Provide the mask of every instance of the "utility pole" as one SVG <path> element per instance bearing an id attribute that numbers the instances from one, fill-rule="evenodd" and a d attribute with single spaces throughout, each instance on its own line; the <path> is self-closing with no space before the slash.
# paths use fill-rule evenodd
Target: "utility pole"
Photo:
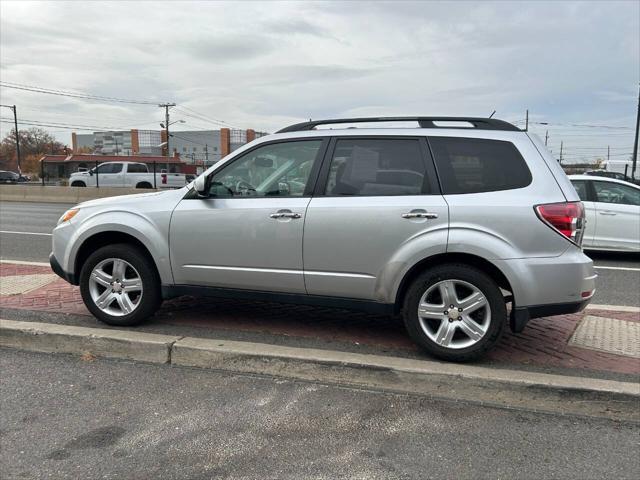
<path id="1" fill-rule="evenodd" d="M 610 159 L 610 146 L 608 146 L 607 149 L 607 161 L 611 160 Z"/>
<path id="2" fill-rule="evenodd" d="M 167 153 L 167 157 L 171 156 L 170 144 L 169 123 L 169 108 L 177 105 L 174 103 L 163 103 L 165 104 L 161 104 L 158 106 L 165 109 L 165 127 L 166 131 Z"/>
<path id="3" fill-rule="evenodd" d="M 118 156 L 118 145 L 117 136 L 116 138 L 114 134 L 115 148 L 115 155 Z"/>
<path id="4" fill-rule="evenodd" d="M 525 131 L 528 131 L 529 117 L 529 111 L 527 108 L 526 112 L 525 127 Z"/>
<path id="5" fill-rule="evenodd" d="M 545 146 L 547 146 L 549 135 L 548 129 L 547 131 L 546 129 L 545 140 Z"/>
<path id="6" fill-rule="evenodd" d="M 635 175 L 637 163 L 638 147 L 638 138 L 640 127 L 640 86 L 639 89 L 638 105 L 637 114 L 637 118 L 636 123 L 634 144 L 632 158 L 632 164 L 631 179 L 633 180 L 635 179 Z"/>
<path id="7" fill-rule="evenodd" d="M 18 173 L 21 174 L 21 157 L 20 153 L 19 134 L 17 119 L 17 112 L 16 105 L 0 105 L 4 107 L 9 108 L 13 111 L 14 116 L 14 120 L 16 139 L 16 151 L 17 161 Z"/>
<path id="8" fill-rule="evenodd" d="M 563 141 L 561 141 L 560 150 L 559 163 L 562 164 L 563 150 Z"/>
<path id="9" fill-rule="evenodd" d="M 209 158 L 208 153 L 208 144 L 205 144 L 205 169 L 208 163 Z"/>

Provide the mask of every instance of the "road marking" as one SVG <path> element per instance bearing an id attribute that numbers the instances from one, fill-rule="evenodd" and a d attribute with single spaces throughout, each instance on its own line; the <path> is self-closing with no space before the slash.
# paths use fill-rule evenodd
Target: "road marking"
<path id="1" fill-rule="evenodd" d="M 8 234 L 25 235 L 47 236 L 52 236 L 52 234 L 50 233 L 27 232 L 11 231 L 4 231 L 0 230 L 0 233 Z"/>
<path id="2" fill-rule="evenodd" d="M 629 267 L 625 267 L 605 266 L 594 266 L 595 269 L 611 270 L 630 271 L 640 271 L 640 268 Z"/>
<path id="3" fill-rule="evenodd" d="M 51 265 L 47 262 L 42 262 L 26 261 L 18 260 L 4 259 L 0 259 L 0 263 L 13 264 L 19 265 L 38 266 L 45 266 L 49 267 Z"/>

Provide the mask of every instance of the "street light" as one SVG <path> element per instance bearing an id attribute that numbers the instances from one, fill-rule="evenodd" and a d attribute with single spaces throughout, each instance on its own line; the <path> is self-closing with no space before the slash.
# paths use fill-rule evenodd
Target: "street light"
<path id="1" fill-rule="evenodd" d="M 169 125 L 170 126 L 177 123 L 186 123 L 186 121 L 184 120 L 175 120 L 177 121 L 170 122 Z M 160 124 L 161 128 L 166 128 L 165 126 L 165 122 L 161 122 Z"/>

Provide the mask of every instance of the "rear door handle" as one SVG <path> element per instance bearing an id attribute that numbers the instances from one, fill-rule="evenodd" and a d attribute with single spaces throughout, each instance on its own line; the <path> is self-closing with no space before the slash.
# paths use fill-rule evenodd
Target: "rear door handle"
<path id="1" fill-rule="evenodd" d="M 425 212 L 411 212 L 407 213 L 403 213 L 401 216 L 405 219 L 419 218 L 434 219 L 438 218 L 438 214 L 437 213 Z"/>

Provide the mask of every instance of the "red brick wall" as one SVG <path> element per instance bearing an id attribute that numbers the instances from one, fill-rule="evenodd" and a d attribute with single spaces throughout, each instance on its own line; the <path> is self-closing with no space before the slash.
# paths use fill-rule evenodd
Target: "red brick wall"
<path id="1" fill-rule="evenodd" d="M 256 137 L 255 130 L 251 129 L 248 129 L 246 132 L 247 143 L 251 142 L 251 141 L 255 140 Z"/>
<path id="2" fill-rule="evenodd" d="M 132 129 L 131 132 L 131 136 L 132 154 L 136 156 L 139 152 L 139 141 L 138 130 L 136 129 Z"/>
<path id="3" fill-rule="evenodd" d="M 220 131 L 220 141 L 221 143 L 220 148 L 221 156 L 224 157 L 230 153 L 230 128 L 222 128 Z"/>

